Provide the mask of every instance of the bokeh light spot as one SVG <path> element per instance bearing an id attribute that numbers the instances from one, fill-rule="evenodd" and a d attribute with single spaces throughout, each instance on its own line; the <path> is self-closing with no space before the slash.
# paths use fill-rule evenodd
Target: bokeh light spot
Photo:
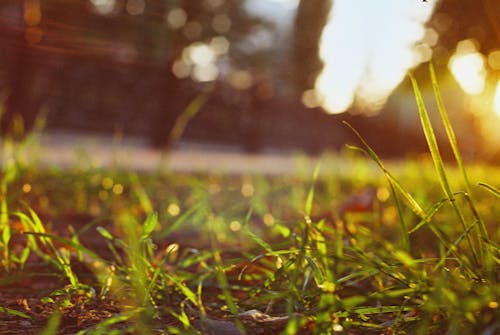
<path id="1" fill-rule="evenodd" d="M 304 91 L 301 98 L 302 103 L 308 108 L 315 108 L 320 106 L 321 104 L 321 99 L 316 89 L 311 89 Z"/>
<path id="2" fill-rule="evenodd" d="M 220 55 L 224 55 L 228 53 L 230 45 L 230 42 L 223 36 L 217 36 L 213 38 L 212 38 L 209 45 L 215 54 Z"/>
<path id="3" fill-rule="evenodd" d="M 230 85 L 234 88 L 240 90 L 244 90 L 248 89 L 252 85 L 253 79 L 251 73 L 247 71 L 243 70 L 239 70 L 232 72 L 229 76 L 228 80 Z"/>
<path id="4" fill-rule="evenodd" d="M 180 207 L 175 203 L 170 203 L 167 208 L 167 212 L 170 216 L 175 217 L 179 215 L 180 213 Z"/>
<path id="5" fill-rule="evenodd" d="M 114 11 L 116 3 L 116 0 L 90 0 L 92 4 L 93 4 L 96 11 L 98 13 L 102 15 L 108 15 L 112 13 Z"/>
<path id="6" fill-rule="evenodd" d="M 500 70 L 500 50 L 497 49 L 489 53 L 488 58 L 488 65 L 494 70 Z"/>
<path id="7" fill-rule="evenodd" d="M 171 29 L 178 29 L 183 27 L 186 23 L 187 19 L 187 15 L 183 8 L 174 8 L 167 13 L 166 18 L 167 23 Z"/>
<path id="8" fill-rule="evenodd" d="M 113 193 L 117 195 L 121 195 L 123 192 L 124 188 L 122 184 L 116 184 L 114 185 L 113 185 L 112 189 Z"/>
<path id="9" fill-rule="evenodd" d="M 232 221 L 229 226 L 230 230 L 234 232 L 240 231 L 242 226 L 240 222 L 235 220 L 236 221 Z"/>
<path id="10" fill-rule="evenodd" d="M 477 51 L 474 42 L 470 40 L 465 40 L 458 43 L 455 54 L 449 60 L 448 66 L 454 77 L 464 92 L 473 95 L 479 94 L 483 92 L 485 85 L 486 72 L 485 67 L 485 63 L 483 55 Z"/>
<path id="11" fill-rule="evenodd" d="M 108 190 L 112 188 L 114 183 L 112 179 L 108 177 L 104 177 L 106 178 L 103 178 L 101 184 L 104 189 Z"/>
<path id="12" fill-rule="evenodd" d="M 172 67 L 172 71 L 174 75 L 178 78 L 182 78 L 181 79 L 189 77 L 191 70 L 190 72 L 190 67 L 182 60 L 178 60 L 173 63 Z"/>
<path id="13" fill-rule="evenodd" d="M 270 213 L 265 213 L 263 217 L 263 221 L 265 225 L 269 227 L 274 225 L 275 221 L 274 216 Z"/>
<path id="14" fill-rule="evenodd" d="M 32 188 L 31 184 L 25 183 L 24 185 L 23 183 L 22 189 L 23 193 L 27 193 L 31 192 Z"/>
<path id="15" fill-rule="evenodd" d="M 252 184 L 248 182 L 244 182 L 242 185 L 241 190 L 241 194 L 245 197 L 249 197 L 253 196 L 253 195 L 255 191 L 253 184 Z"/>

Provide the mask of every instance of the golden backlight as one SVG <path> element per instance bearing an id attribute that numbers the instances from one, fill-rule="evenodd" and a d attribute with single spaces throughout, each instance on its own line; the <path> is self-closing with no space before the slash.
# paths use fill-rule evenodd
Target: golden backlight
<path id="1" fill-rule="evenodd" d="M 463 90 L 465 92 L 470 95 L 475 95 L 480 94 L 484 91 L 486 75 L 485 62 L 483 55 L 477 51 L 476 47 L 473 41 L 469 40 L 465 40 L 458 43 L 455 54 L 450 59 L 448 66 L 455 79 Z"/>
<path id="2" fill-rule="evenodd" d="M 324 63 L 324 69 L 316 81 L 315 89 L 319 104 L 331 113 L 340 113 L 345 111 L 355 102 L 366 110 L 376 110 L 382 107 L 390 94 L 404 78 L 409 69 L 430 59 L 432 55 L 431 48 L 437 41 L 437 33 L 430 28 L 424 28 L 425 24 L 432 14 L 436 2 L 378 0 L 335 0 L 333 4 L 329 21 L 323 31 L 320 47 L 320 56 Z M 304 99 L 310 105 L 314 95 L 309 91 Z"/>
<path id="3" fill-rule="evenodd" d="M 500 116 L 500 79 L 497 84 L 494 98 L 493 103 L 493 109 L 495 113 L 499 118 Z"/>

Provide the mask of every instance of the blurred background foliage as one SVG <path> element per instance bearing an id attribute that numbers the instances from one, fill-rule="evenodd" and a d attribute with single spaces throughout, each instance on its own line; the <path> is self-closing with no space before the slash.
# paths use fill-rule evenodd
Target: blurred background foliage
<path id="1" fill-rule="evenodd" d="M 328 0 L 294 0 L 296 7 L 284 6 L 283 2 L 263 0 L 3 0 L 0 4 L 0 87 L 4 108 L 1 126 L 3 134 L 11 129 L 15 115 L 21 115 L 28 130 L 40 113 L 45 116 L 48 130 L 87 131 L 147 137 L 155 146 L 167 145 L 168 135 L 179 118 L 196 98 L 205 97 L 200 110 L 193 111 L 181 140 L 235 145 L 249 151 L 277 148 L 293 148 L 315 153 L 325 149 L 338 149 L 352 137 L 339 121 L 346 120 L 359 130 L 381 155 L 394 156 L 425 151 L 425 143 L 419 128 L 415 102 L 408 80 L 402 82 L 382 109 L 375 114 L 354 106 L 342 114 L 328 114 L 303 94 L 314 88 L 315 81 L 323 66 L 319 56 L 321 34 L 335 2 Z M 414 47 L 429 51 L 443 86 L 443 94 L 464 146 L 464 154 L 470 158 L 486 157 L 498 160 L 498 136 L 494 134 L 497 128 L 490 106 L 484 106 L 486 99 L 469 98 L 460 88 L 452 74 L 451 59 L 459 52 L 481 54 L 487 84 L 483 94 L 494 95 L 500 72 L 500 3 L 493 1 L 442 0 L 437 2 L 434 12 L 426 26 L 425 37 Z M 433 103 L 426 64 L 414 68 L 414 73 Z"/>

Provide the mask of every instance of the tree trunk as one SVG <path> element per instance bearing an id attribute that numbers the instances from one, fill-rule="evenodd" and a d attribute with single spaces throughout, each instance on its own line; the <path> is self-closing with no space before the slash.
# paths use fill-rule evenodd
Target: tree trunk
<path id="1" fill-rule="evenodd" d="M 321 72 L 323 65 L 319 57 L 319 44 L 321 35 L 328 18 L 332 4 L 332 0 L 301 0 L 297 12 L 295 21 L 294 38 L 294 60 L 295 82 L 298 92 L 302 92 L 313 87 L 317 76 Z"/>

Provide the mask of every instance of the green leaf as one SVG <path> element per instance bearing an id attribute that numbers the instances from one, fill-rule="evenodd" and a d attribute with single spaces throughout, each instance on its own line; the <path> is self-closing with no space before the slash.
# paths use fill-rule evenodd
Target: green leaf
<path id="1" fill-rule="evenodd" d="M 154 230 L 158 224 L 158 214 L 154 212 L 150 214 L 149 214 L 146 219 L 144 223 L 144 226 L 141 238 L 142 239 L 148 238 L 150 235 Z"/>
<path id="2" fill-rule="evenodd" d="M 100 235 L 107 239 L 112 241 L 113 240 L 115 239 L 111 233 L 103 227 L 101 226 L 97 226 L 96 229 Z"/>
<path id="3" fill-rule="evenodd" d="M 22 312 L 15 310 L 9 308 L 3 307 L 0 306 L 0 313 L 5 313 L 7 314 L 16 316 L 28 319 L 32 319 L 30 318 L 32 317 Z"/>

